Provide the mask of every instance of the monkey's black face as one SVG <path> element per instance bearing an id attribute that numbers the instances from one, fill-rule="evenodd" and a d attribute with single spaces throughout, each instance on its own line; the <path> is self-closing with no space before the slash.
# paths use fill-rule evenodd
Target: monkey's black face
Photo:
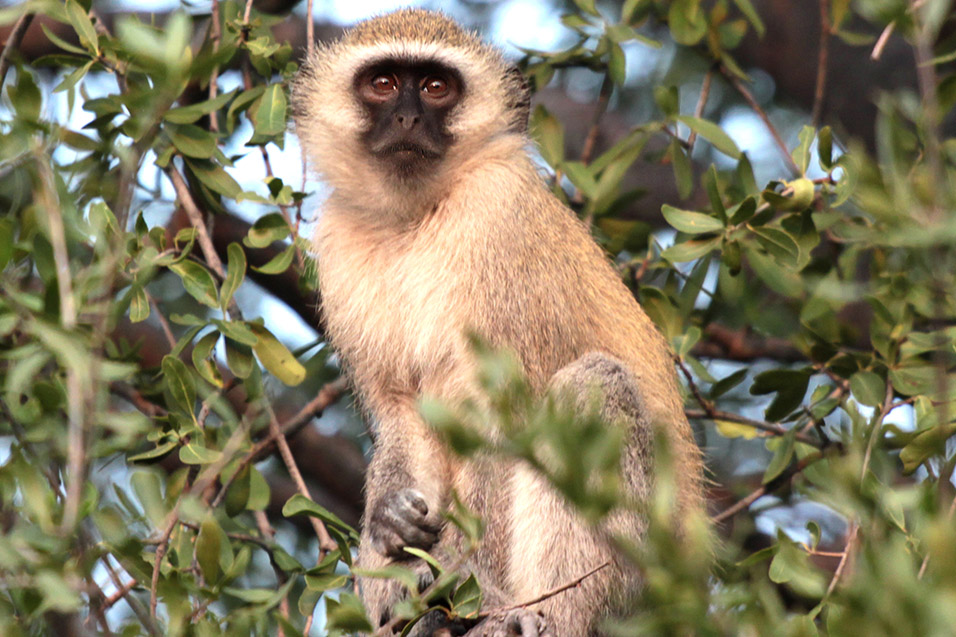
<path id="1" fill-rule="evenodd" d="M 446 130 L 446 117 L 461 98 L 463 87 L 460 75 L 453 69 L 437 63 L 412 63 L 396 60 L 390 60 L 373 64 L 356 73 L 353 89 L 369 115 L 372 125 L 363 135 L 363 140 L 371 154 L 386 162 L 393 172 L 403 177 L 416 176 L 433 167 L 444 155 L 453 138 Z"/>

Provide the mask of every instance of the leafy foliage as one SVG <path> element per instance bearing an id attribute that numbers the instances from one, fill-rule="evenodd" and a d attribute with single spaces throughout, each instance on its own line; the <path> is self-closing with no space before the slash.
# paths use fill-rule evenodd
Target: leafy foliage
<path id="1" fill-rule="evenodd" d="M 300 634 L 310 628 L 316 607 L 329 635 L 366 631 L 372 626 L 352 588 L 356 532 L 341 516 L 310 499 L 285 435 L 303 427 L 339 393 L 326 350 L 290 350 L 274 318 L 250 318 L 247 278 L 295 274 L 300 296 L 314 293 L 306 241 L 301 236 L 303 192 L 272 173 L 267 154 L 286 143 L 287 83 L 297 69 L 291 45 L 275 41 L 271 27 L 282 19 L 233 0 L 213 3 L 213 17 L 174 12 L 161 23 L 122 15 L 111 29 L 85 1 L 31 1 L 0 11 L 0 24 L 44 15 L 43 33 L 59 52 L 27 63 L 9 43 L 0 122 L 0 352 L 0 583 L 0 633 L 36 636 L 69 624 L 125 634 Z M 537 89 L 578 72 L 598 75 L 597 121 L 636 90 L 630 68 L 639 48 L 678 50 L 699 64 L 675 69 L 652 92 L 655 111 L 602 151 L 566 156 L 565 124 L 541 105 L 532 114 L 532 131 L 552 175 L 552 189 L 589 224 L 670 344 L 688 391 L 687 407 L 714 469 L 719 541 L 700 520 L 681 541 L 673 527 L 671 466 L 663 441 L 646 542 L 620 545 L 646 576 L 647 588 L 632 615 L 608 624 L 610 634 L 949 634 L 955 622 L 954 437 L 956 426 L 956 146 L 944 124 L 952 113 L 952 39 L 941 38 L 948 2 L 828 3 L 830 33 L 856 45 L 867 41 L 846 27 L 857 18 L 905 39 L 915 52 L 920 90 L 881 93 L 874 152 L 824 126 L 804 125 L 788 142 L 774 129 L 783 168 L 764 184 L 725 123 L 729 105 L 760 109 L 735 53 L 744 37 L 766 29 L 751 0 L 628 0 L 615 7 L 581 0 L 562 20 L 575 40 L 558 52 L 524 50 L 523 67 Z M 482 351 L 482 379 L 503 438 L 493 441 L 472 425 L 478 411 L 425 402 L 423 411 L 459 454 L 499 453 L 534 465 L 591 521 L 623 505 L 617 483 L 618 434 L 595 419 L 575 417 L 560 401 L 535 399 L 508 355 Z M 459 506 L 447 515 L 471 543 L 454 564 L 423 554 L 435 582 L 421 591 L 415 574 L 398 567 L 364 575 L 403 581 L 410 595 L 395 614 L 410 623 L 432 608 L 471 623 L 483 616 L 481 582 L 457 569 L 482 536 L 482 522 Z M 628 176 L 642 162 L 670 164 L 678 198 L 664 206 L 656 228 L 629 213 L 643 193 L 626 188 Z M 728 333 L 754 341 L 760 362 L 744 368 L 710 346 Z M 240 209 L 257 211 L 253 225 L 217 252 L 212 231 Z M 249 153 L 264 157 L 262 188 L 234 166 Z M 270 509 L 276 475 L 291 475 L 299 492 Z M 749 458 L 739 474 L 721 467 L 734 449 Z M 309 404 L 296 414 L 277 416 L 286 395 Z M 736 100 L 709 107 L 716 86 Z M 154 200 L 165 201 L 168 220 L 156 221 Z M 279 396 L 281 385 L 305 387 Z"/>

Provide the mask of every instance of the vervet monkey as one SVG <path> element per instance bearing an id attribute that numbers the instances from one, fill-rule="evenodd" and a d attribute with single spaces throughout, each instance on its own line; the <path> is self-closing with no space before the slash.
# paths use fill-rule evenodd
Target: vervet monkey
<path id="1" fill-rule="evenodd" d="M 469 566 L 502 606 L 524 602 L 580 576 L 606 561 L 611 564 L 570 590 L 471 630 L 473 636 L 506 629 L 528 636 L 578 637 L 596 633 L 600 619 L 614 611 L 620 594 L 639 590 L 639 577 L 621 561 L 606 539 L 606 530 L 639 538 L 645 524 L 637 514 L 611 516 L 605 530 L 588 527 L 541 477 L 516 460 L 468 461 L 455 457 L 423 420 L 417 405 L 424 394 L 453 403 L 475 395 L 475 362 L 468 336 L 475 333 L 492 346 L 513 350 L 536 393 L 563 388 L 582 397 L 594 388 L 604 393 L 604 415 L 628 428 L 621 479 L 633 496 L 646 497 L 653 481 L 653 426 L 665 429 L 678 470 L 678 506 L 683 512 L 702 509 L 702 462 L 687 421 L 667 345 L 578 218 L 549 191 L 527 149 L 528 92 L 521 77 L 499 52 L 439 13 L 402 10 L 362 22 L 308 58 L 294 85 L 293 102 L 298 135 L 313 165 L 331 189 L 314 236 L 325 325 L 377 433 L 369 471 L 359 564 L 367 570 L 410 558 L 404 547 L 439 550 L 455 540 L 455 532 L 441 517 L 453 491 L 486 520 L 487 534 Z M 362 581 L 363 596 L 373 622 L 386 623 L 402 589 L 388 580 Z"/>

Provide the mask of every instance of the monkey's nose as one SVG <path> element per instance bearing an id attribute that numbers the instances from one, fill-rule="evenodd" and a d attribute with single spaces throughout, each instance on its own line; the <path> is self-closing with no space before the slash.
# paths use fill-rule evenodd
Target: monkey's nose
<path id="1" fill-rule="evenodd" d="M 396 114 L 396 120 L 399 125 L 406 130 L 409 130 L 419 123 L 420 119 L 420 116 L 416 114 Z"/>

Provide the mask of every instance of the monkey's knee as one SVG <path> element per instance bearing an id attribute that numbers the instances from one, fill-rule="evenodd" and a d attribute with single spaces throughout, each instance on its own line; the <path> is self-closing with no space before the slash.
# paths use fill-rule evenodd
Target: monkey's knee
<path id="1" fill-rule="evenodd" d="M 633 374 L 622 361 L 602 352 L 589 352 L 556 372 L 552 378 L 551 384 L 552 392 L 572 400 L 576 408 L 580 410 L 595 409 L 605 420 L 634 422 L 642 418 L 643 406 L 636 379 Z"/>

